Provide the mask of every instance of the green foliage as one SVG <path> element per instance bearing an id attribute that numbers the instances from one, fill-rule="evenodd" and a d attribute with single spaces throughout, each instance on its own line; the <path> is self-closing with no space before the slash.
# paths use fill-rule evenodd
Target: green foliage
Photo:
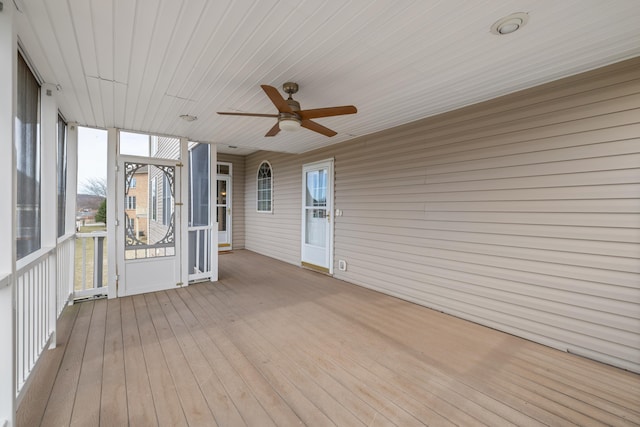
<path id="1" fill-rule="evenodd" d="M 96 213 L 95 217 L 95 221 L 97 222 L 101 222 L 106 224 L 107 218 L 106 199 L 101 202 L 101 203 Z"/>

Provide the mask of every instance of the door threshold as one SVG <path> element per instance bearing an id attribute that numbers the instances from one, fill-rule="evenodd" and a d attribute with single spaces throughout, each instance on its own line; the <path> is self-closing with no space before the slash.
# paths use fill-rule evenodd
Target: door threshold
<path id="1" fill-rule="evenodd" d="M 332 276 L 329 269 L 328 268 L 309 263 L 302 261 L 301 262 L 301 267 L 317 272 L 322 273 L 326 275 Z"/>

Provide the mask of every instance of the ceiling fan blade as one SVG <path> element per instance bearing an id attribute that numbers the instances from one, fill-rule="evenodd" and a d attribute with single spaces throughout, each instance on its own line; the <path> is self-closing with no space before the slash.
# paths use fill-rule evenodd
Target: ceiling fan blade
<path id="1" fill-rule="evenodd" d="M 284 113 L 293 113 L 290 107 L 282 96 L 277 89 L 271 86 L 265 85 L 261 85 L 262 88 L 273 103 L 275 105 L 279 112 Z"/>
<path id="2" fill-rule="evenodd" d="M 297 114 L 303 119 L 310 119 L 342 115 L 358 113 L 355 106 L 339 106 L 337 107 L 333 107 L 314 109 L 298 111 Z"/>
<path id="3" fill-rule="evenodd" d="M 324 135 L 328 137 L 332 137 L 338 133 L 328 128 L 310 120 L 302 120 L 301 122 L 301 126 L 308 129 L 319 133 Z"/>
<path id="4" fill-rule="evenodd" d="M 271 137 L 276 135 L 280 132 L 279 123 L 280 122 L 276 122 L 276 123 L 265 135 L 265 137 Z"/>
<path id="5" fill-rule="evenodd" d="M 250 113 L 246 113 L 226 112 L 217 112 L 217 114 L 222 115 L 229 115 L 242 116 L 263 117 L 267 117 L 276 118 L 279 116 L 276 114 L 270 114 Z"/>

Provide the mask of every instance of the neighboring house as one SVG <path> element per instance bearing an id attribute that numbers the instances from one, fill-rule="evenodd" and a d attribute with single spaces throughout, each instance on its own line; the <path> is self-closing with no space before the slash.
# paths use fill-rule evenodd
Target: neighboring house
<path id="1" fill-rule="evenodd" d="M 167 233 L 173 233 L 173 229 L 172 224 L 174 220 L 174 198 L 175 187 L 173 181 L 174 174 L 171 169 L 165 171 L 155 166 L 151 166 L 149 174 L 150 197 L 149 238 L 149 242 L 157 242 L 167 237 Z M 174 138 L 152 137 L 152 145 L 151 156 L 164 158 L 175 159 L 179 159 L 179 142 Z"/>
<path id="2" fill-rule="evenodd" d="M 133 176 L 124 201 L 125 207 L 125 212 L 129 222 L 128 225 L 138 239 L 145 242 L 148 232 L 148 222 L 149 188 L 148 167 L 144 166 L 136 170 Z"/>

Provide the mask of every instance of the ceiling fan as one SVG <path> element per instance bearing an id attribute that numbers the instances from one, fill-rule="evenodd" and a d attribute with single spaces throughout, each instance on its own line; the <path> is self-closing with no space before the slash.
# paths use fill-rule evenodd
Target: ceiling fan
<path id="1" fill-rule="evenodd" d="M 223 115 L 252 116 L 257 117 L 270 117 L 277 118 L 278 122 L 266 133 L 265 137 L 271 137 L 277 135 L 281 129 L 289 131 L 296 130 L 303 127 L 329 137 L 336 135 L 336 132 L 311 120 L 311 119 L 357 113 L 357 109 L 353 106 L 343 106 L 304 110 L 300 110 L 300 104 L 292 98 L 292 95 L 298 91 L 298 83 L 287 82 L 283 84 L 283 90 L 290 96 L 286 100 L 282 97 L 276 88 L 266 85 L 261 85 L 262 88 L 278 110 L 278 114 L 243 113 L 229 112 L 218 112 L 218 114 Z"/>

